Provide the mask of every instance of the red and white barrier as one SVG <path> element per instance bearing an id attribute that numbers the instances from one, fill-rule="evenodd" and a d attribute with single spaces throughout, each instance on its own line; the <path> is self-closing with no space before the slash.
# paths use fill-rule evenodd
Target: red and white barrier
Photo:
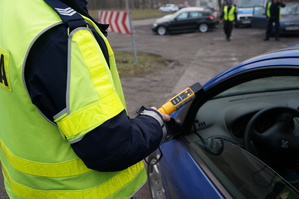
<path id="1" fill-rule="evenodd" d="M 108 31 L 109 31 L 126 34 L 130 34 L 131 33 L 130 22 L 129 14 L 128 12 L 120 11 L 99 11 L 98 14 L 98 22 L 101 23 L 105 24 L 109 24 L 109 26 Z"/>

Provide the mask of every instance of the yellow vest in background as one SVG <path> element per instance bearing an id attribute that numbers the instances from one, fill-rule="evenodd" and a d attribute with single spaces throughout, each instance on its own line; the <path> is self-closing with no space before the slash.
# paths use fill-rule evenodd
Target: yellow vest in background
<path id="1" fill-rule="evenodd" d="M 225 6 L 224 9 L 224 20 L 227 21 L 234 21 L 235 19 L 235 8 L 236 10 L 235 6 L 232 6 L 230 10 L 229 11 L 228 13 L 228 6 Z"/>
<path id="2" fill-rule="evenodd" d="M 267 3 L 266 11 L 266 15 L 269 19 L 271 16 L 270 8 L 272 4 L 271 2 L 270 2 Z M 281 14 L 279 12 L 279 20 L 281 18 Z"/>

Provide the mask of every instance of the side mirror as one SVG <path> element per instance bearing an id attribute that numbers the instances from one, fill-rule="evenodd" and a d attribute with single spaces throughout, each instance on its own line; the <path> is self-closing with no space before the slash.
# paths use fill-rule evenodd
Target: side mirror
<path id="1" fill-rule="evenodd" d="M 202 96 L 204 92 L 204 90 L 200 84 L 201 83 L 196 82 L 196 83 L 189 87 L 194 91 L 195 96 L 194 98 L 184 105 L 179 109 L 171 114 L 170 114 L 172 118 L 174 118 L 176 122 L 177 128 L 176 134 L 182 135 L 182 133 L 181 131 L 183 126 L 186 121 L 185 122 L 186 117 L 190 112 L 195 111 L 194 113 L 196 114 L 197 110 L 194 109 L 192 105 L 193 103 L 197 104 L 197 102 Z"/>

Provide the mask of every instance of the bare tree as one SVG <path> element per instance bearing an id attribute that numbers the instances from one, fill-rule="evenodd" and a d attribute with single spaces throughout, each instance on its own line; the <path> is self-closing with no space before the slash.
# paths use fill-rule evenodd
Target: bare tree
<path id="1" fill-rule="evenodd" d="M 150 8 L 152 9 L 156 9 L 161 6 L 168 3 L 180 3 L 184 1 L 182 0 L 88 0 L 88 8 L 93 10 L 98 9 L 124 9 L 126 6 L 126 1 L 128 1 L 129 5 L 130 8 L 137 9 L 146 9 Z M 195 0 L 189 0 L 191 2 Z M 222 0 L 218 0 L 220 1 Z"/>
<path id="2" fill-rule="evenodd" d="M 123 0 L 119 0 L 119 8 L 123 9 L 124 7 Z"/>
<path id="3" fill-rule="evenodd" d="M 132 6 L 136 9 L 139 9 L 140 8 L 140 4 L 139 0 L 134 0 L 133 3 L 134 6 Z"/>

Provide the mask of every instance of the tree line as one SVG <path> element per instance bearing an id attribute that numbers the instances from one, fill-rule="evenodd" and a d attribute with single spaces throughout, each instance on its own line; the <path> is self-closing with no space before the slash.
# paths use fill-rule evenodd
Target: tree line
<path id="1" fill-rule="evenodd" d="M 184 1 L 183 0 L 179 1 L 173 0 L 88 0 L 88 8 L 91 9 L 125 9 L 127 5 L 127 3 L 129 7 L 133 9 L 155 9 L 167 3 L 181 3 L 181 1 L 183 5 Z"/>
<path id="2" fill-rule="evenodd" d="M 128 5 L 130 9 L 156 9 L 163 5 L 168 3 L 183 4 L 187 3 L 187 1 L 190 6 L 195 6 L 197 1 L 199 2 L 210 1 L 216 1 L 220 9 L 226 0 L 174 0 L 88 0 L 88 8 L 92 10 L 96 10 L 115 9 L 126 9 L 127 4 Z M 299 0 L 283 0 L 283 2 L 290 2 L 294 1 L 295 2 Z"/>

